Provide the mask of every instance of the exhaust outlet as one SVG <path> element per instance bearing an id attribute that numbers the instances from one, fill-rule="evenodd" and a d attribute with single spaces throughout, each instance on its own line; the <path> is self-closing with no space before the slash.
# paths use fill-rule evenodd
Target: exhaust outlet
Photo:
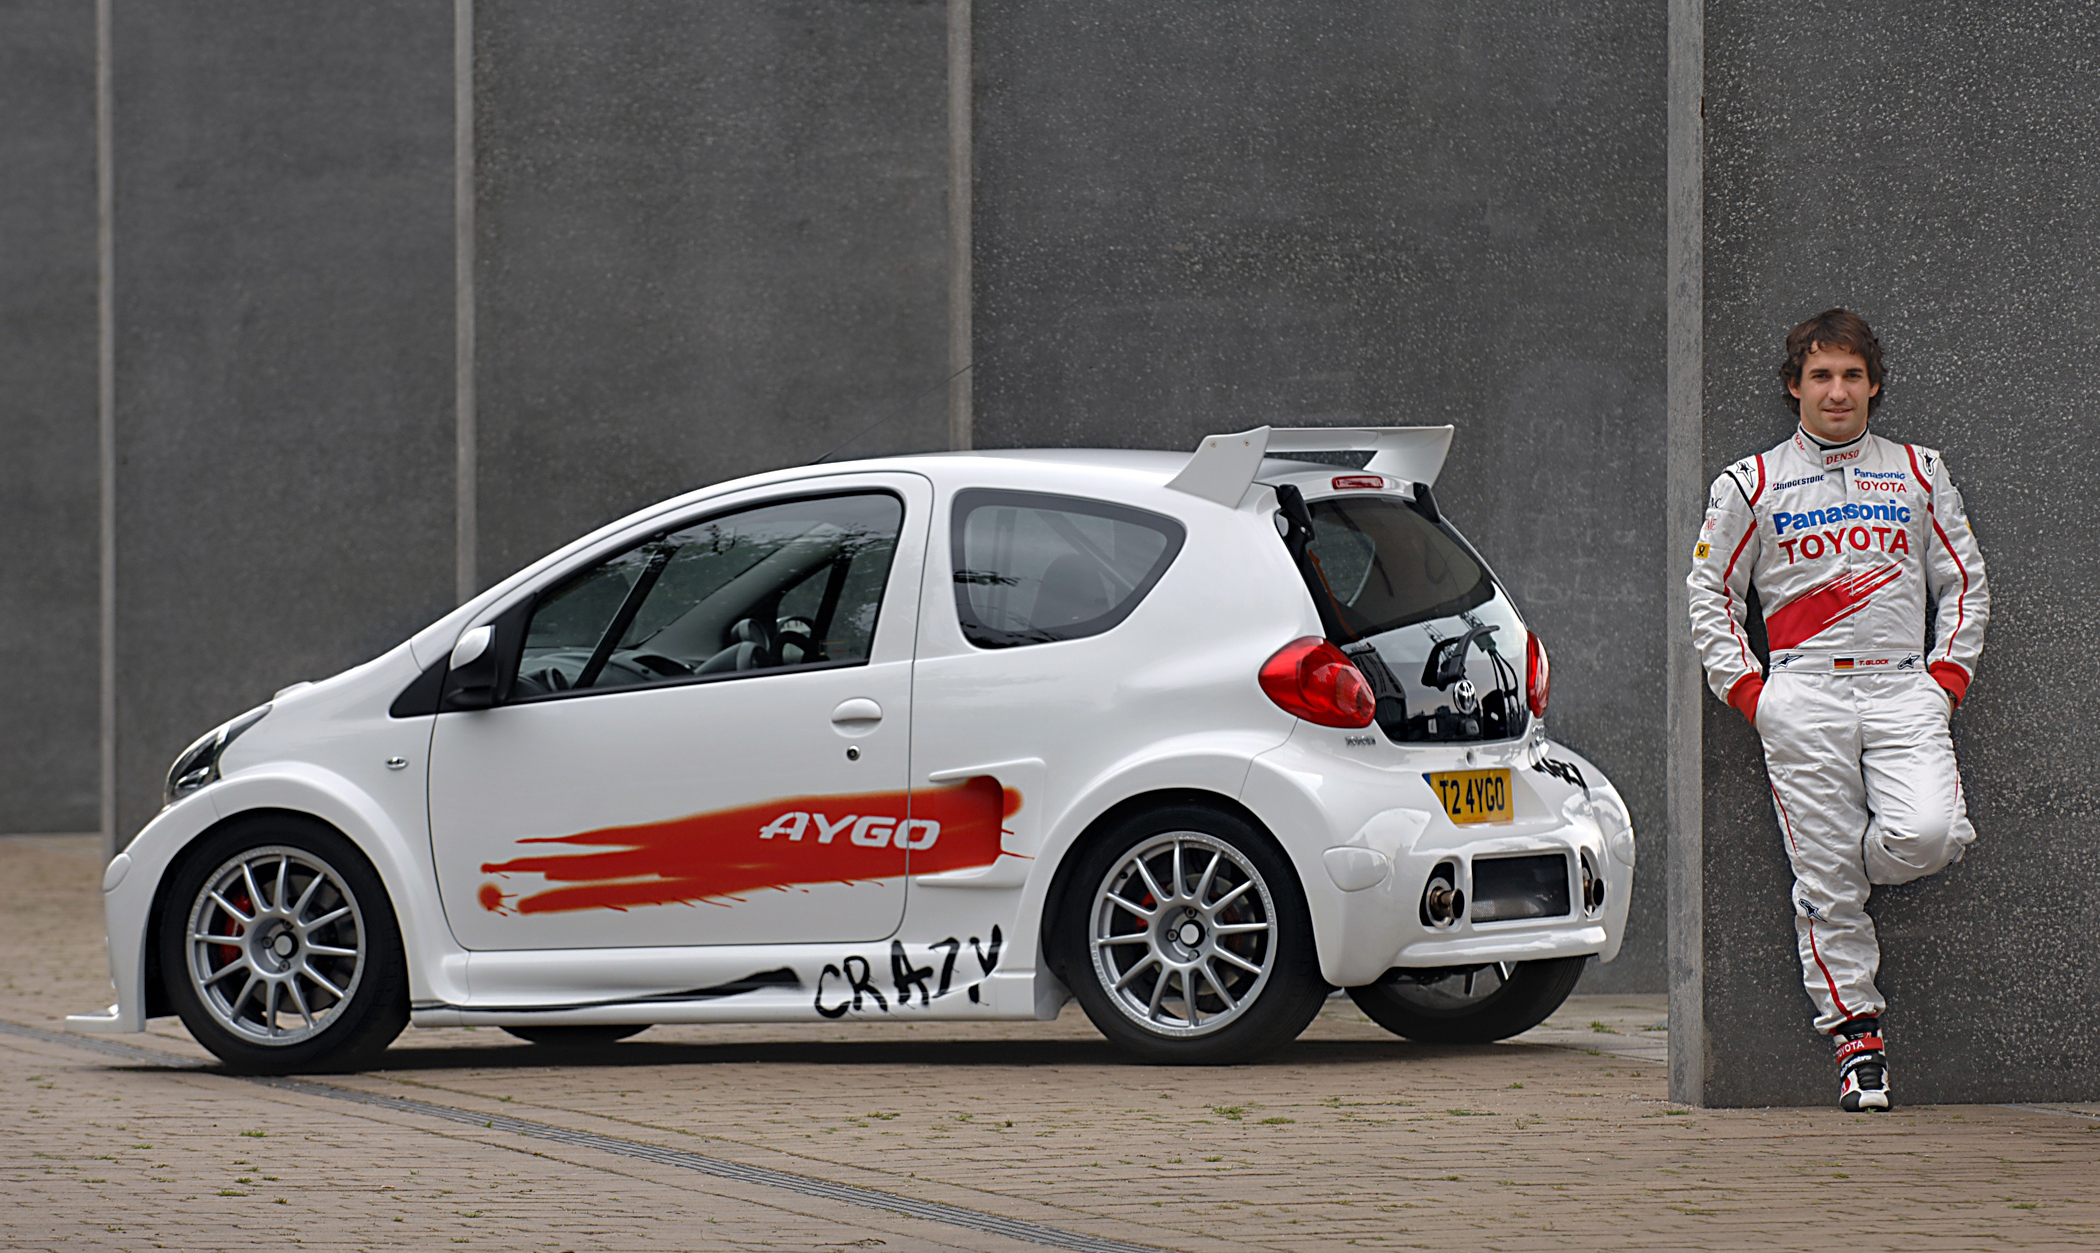
<path id="1" fill-rule="evenodd" d="M 1465 912 L 1465 895 L 1455 884 L 1455 866 L 1441 865 L 1434 870 L 1423 893 L 1420 912 L 1423 923 L 1438 929 L 1448 929 L 1456 924 Z"/>
<path id="2" fill-rule="evenodd" d="M 1602 910 L 1606 896 L 1606 882 L 1597 872 L 1588 852 L 1584 851 L 1580 857 L 1582 880 L 1582 897 L 1586 912 L 1594 914 Z"/>

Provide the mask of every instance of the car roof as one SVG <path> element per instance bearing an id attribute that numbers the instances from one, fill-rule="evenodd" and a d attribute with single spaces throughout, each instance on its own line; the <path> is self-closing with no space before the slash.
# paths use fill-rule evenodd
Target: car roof
<path id="1" fill-rule="evenodd" d="M 1273 434 L 1284 437 L 1271 444 L 1272 428 L 1207 438 L 1194 453 L 1152 450 L 1052 448 L 927 452 L 785 467 L 711 484 L 663 499 L 582 535 L 514 572 L 416 635 L 418 658 L 442 636 L 447 649 L 458 623 L 473 619 L 552 567 L 618 534 L 733 493 L 865 473 L 902 472 L 922 475 L 944 492 L 970 487 L 1057 492 L 1130 501 L 1192 518 L 1180 505 L 1205 500 L 1235 510 L 1252 484 L 1292 482 L 1311 496 L 1328 494 L 1327 476 L 1355 474 L 1351 467 L 1262 456 L 1273 445 L 1280 451 L 1373 450 L 1373 474 L 1388 442 L 1404 444 L 1430 436 L 1435 456 L 1418 464 L 1424 480 L 1434 480 L 1452 429 L 1443 428 L 1337 428 L 1330 432 L 1276 428 Z M 1411 493 L 1411 479 L 1387 473 L 1387 489 Z"/>
<path id="2" fill-rule="evenodd" d="M 1097 496 L 1111 483 L 1157 490 L 1170 487 L 1191 462 L 1189 453 L 1146 450 L 1078 448 L 1035 448 L 918 453 L 788 468 L 738 481 L 738 485 L 756 485 L 830 475 L 901 470 L 921 474 L 948 490 L 975 487 L 1018 490 L 1062 490 Z M 1351 465 L 1268 457 L 1259 461 L 1250 481 L 1268 485 L 1327 475 L 1360 473 Z"/>

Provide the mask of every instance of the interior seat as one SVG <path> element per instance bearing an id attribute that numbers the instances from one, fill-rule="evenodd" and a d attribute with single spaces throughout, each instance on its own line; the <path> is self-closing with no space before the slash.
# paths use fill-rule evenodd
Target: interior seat
<path id="1" fill-rule="evenodd" d="M 744 618 L 735 623 L 728 632 L 731 643 L 699 666 L 693 673 L 701 675 L 747 671 L 779 665 L 777 629 L 760 619 Z"/>

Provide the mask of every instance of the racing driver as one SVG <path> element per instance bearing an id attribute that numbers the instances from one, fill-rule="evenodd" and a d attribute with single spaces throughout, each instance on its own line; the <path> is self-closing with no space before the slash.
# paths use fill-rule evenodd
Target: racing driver
<path id="1" fill-rule="evenodd" d="M 1712 485 L 1688 580 L 1693 638 L 1712 690 L 1751 721 L 1762 741 L 1776 813 L 1792 867 L 1798 950 L 1818 1029 L 1834 1037 L 1843 1110 L 1887 1110 L 1891 1098 L 1879 1019 L 1886 1005 L 1874 982 L 1880 957 L 1874 925 L 1864 908 L 1873 884 L 1900 884 L 1935 873 L 1960 857 L 1975 835 L 1967 815 L 1947 722 L 1974 675 L 1989 611 L 1984 562 L 1940 452 L 1884 439 L 1866 430 L 1883 390 L 1883 351 L 1865 320 L 1846 309 L 1830 309 L 1792 328 L 1780 372 L 1799 427 L 1776 447 L 1731 465 Z M 1746 593 L 1757 591 L 1769 644 L 1769 669 L 1762 672 L 1746 631 Z M 1934 611 L 1932 642 L 1927 646 L 1927 603 Z"/>

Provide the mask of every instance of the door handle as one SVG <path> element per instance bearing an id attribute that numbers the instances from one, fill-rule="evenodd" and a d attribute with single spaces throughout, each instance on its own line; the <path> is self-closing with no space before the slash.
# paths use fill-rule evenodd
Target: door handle
<path id="1" fill-rule="evenodd" d="M 883 717 L 882 707 L 875 701 L 867 698 L 852 698 L 842 702 L 832 711 L 831 720 L 836 730 L 842 734 L 863 734 L 874 729 Z"/>

